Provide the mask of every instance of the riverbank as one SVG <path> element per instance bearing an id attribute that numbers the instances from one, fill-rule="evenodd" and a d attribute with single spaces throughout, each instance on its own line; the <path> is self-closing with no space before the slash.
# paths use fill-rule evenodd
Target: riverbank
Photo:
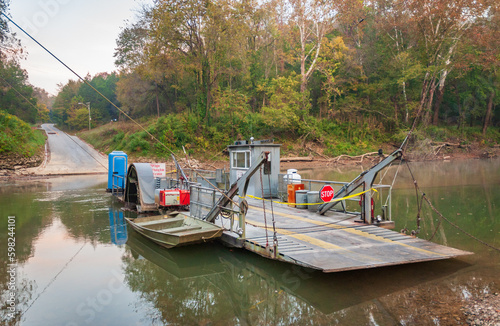
<path id="1" fill-rule="evenodd" d="M 335 157 L 329 157 L 323 154 L 325 148 L 313 143 L 306 144 L 310 154 L 306 156 L 293 156 L 289 154 L 281 158 L 281 171 L 293 168 L 301 170 L 315 168 L 362 166 L 367 168 L 377 163 L 381 158 L 378 152 L 370 152 L 359 155 L 342 155 Z M 455 144 L 443 143 L 437 147 L 432 147 L 427 150 L 409 151 L 404 157 L 409 161 L 449 161 L 483 159 L 492 159 L 500 157 L 500 146 L 489 147 L 472 144 L 465 146 L 456 146 Z M 33 172 L 29 169 L 43 164 L 45 157 L 51 156 L 48 148 L 45 153 L 43 151 L 30 158 L 25 158 L 17 156 L 0 155 L 0 179 L 9 179 L 34 177 Z M 195 169 L 211 170 L 221 168 L 229 169 L 229 159 L 226 152 L 221 152 L 212 161 L 185 156 L 178 158 L 181 165 Z M 165 160 L 155 157 L 144 157 L 132 153 L 129 157 L 129 162 L 171 162 L 170 158 Z M 390 153 L 395 147 L 386 146 L 383 150 L 383 155 Z"/>
<path id="2" fill-rule="evenodd" d="M 458 296 L 452 303 L 448 300 L 442 300 L 439 316 L 443 316 L 448 319 L 440 320 L 440 325 L 468 324 L 473 325 L 489 325 L 487 322 L 498 316 L 498 301 L 488 295 L 483 295 L 476 298 L 466 300 Z M 288 168 L 307 169 L 313 167 L 331 167 L 336 165 L 339 167 L 343 166 L 347 167 L 361 164 L 368 167 L 380 159 L 377 154 L 364 155 L 353 157 L 344 156 L 337 159 L 320 156 L 320 153 L 313 157 L 308 162 L 309 158 L 288 156 L 282 159 L 281 169 L 285 170 Z M 439 153 L 433 156 L 432 160 L 457 160 L 478 159 L 482 157 L 480 148 L 473 152 L 472 148 L 454 149 L 454 152 L 446 150 L 446 153 Z M 220 154 L 221 160 L 206 162 L 190 157 L 188 165 L 186 159 L 181 157 L 179 160 L 182 166 L 191 166 L 195 168 L 210 170 L 214 168 L 224 167 L 228 168 L 229 164 L 225 154 Z M 41 178 L 31 175 L 12 176 L 12 179 L 19 180 L 28 180 Z M 139 161 L 146 162 L 151 161 L 147 158 L 141 158 L 130 156 L 130 162 L 135 162 Z M 484 319 L 481 311 L 488 311 L 492 314 L 490 319 Z M 432 301 L 436 296 L 435 292 L 430 291 L 428 300 Z M 416 160 L 415 155 L 409 159 Z M 389 153 L 389 149 L 383 152 Z M 431 156 L 425 159 L 430 160 Z M 475 322 L 484 322 L 481 324 Z"/>

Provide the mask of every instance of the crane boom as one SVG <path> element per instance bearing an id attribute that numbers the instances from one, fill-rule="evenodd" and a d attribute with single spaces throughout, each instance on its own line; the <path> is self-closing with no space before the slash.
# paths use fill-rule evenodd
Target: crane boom
<path id="1" fill-rule="evenodd" d="M 380 171 L 396 160 L 402 158 L 402 149 L 399 148 L 373 167 L 368 170 L 364 171 L 349 183 L 345 185 L 338 191 L 330 202 L 327 202 L 319 206 L 318 213 L 322 215 L 332 208 L 338 203 L 335 199 L 344 197 L 352 194 L 355 190 L 361 186 L 363 186 L 363 191 L 369 190 L 372 186 L 377 175 Z M 371 224 L 373 218 L 371 210 L 371 196 L 370 192 L 366 192 L 363 196 L 362 203 L 362 218 L 365 223 Z"/>
<path id="2" fill-rule="evenodd" d="M 223 207 L 225 207 L 232 199 L 238 192 L 240 197 L 245 197 L 248 186 L 250 179 L 261 166 L 265 163 L 269 161 L 270 157 L 270 152 L 262 152 L 255 162 L 254 161 L 252 165 L 237 181 L 233 183 L 228 191 L 220 197 L 216 204 L 212 208 L 206 216 L 205 220 L 209 222 L 213 222 L 215 218 L 219 215 Z"/>

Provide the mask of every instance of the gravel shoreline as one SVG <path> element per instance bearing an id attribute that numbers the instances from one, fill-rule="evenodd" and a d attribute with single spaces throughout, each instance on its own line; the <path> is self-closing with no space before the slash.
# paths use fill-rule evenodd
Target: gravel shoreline
<path id="1" fill-rule="evenodd" d="M 500 296 L 497 292 L 493 294 L 486 294 L 481 297 L 475 298 L 469 301 L 467 305 L 463 307 L 464 313 L 467 317 L 466 318 L 467 325 L 472 325 L 474 326 L 479 325 L 496 326 L 500 325 Z"/>

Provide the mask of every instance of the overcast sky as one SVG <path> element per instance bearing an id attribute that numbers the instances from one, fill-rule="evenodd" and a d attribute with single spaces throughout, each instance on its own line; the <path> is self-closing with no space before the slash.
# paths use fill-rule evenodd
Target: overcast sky
<path id="1" fill-rule="evenodd" d="M 75 71 L 84 78 L 89 72 L 92 76 L 100 72 L 110 72 L 116 70 L 113 56 L 117 38 L 121 27 L 125 26 L 125 20 L 134 20 L 143 4 L 151 4 L 153 0 L 12 0 L 10 4 L 10 12 L 12 19 Z M 21 41 L 24 48 L 28 53 L 26 60 L 21 60 L 21 66 L 28 72 L 30 84 L 43 88 L 55 96 L 58 91 L 58 84 L 64 84 L 70 79 L 77 80 L 75 76 L 14 26 L 10 25 L 12 31 L 16 32 L 17 36 Z"/>

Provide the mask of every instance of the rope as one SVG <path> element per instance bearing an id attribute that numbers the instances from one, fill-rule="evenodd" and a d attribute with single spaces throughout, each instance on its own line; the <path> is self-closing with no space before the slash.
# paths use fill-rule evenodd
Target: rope
<path id="1" fill-rule="evenodd" d="M 370 189 L 351 195 L 340 198 L 335 198 L 329 201 L 329 202 L 333 202 L 340 201 L 353 198 L 361 195 L 367 192 L 371 191 L 378 192 L 375 188 L 370 188 Z M 276 204 L 286 205 L 290 205 L 290 203 L 277 201 L 269 200 L 262 198 L 250 195 L 247 194 L 246 197 L 253 198 L 251 199 L 270 201 Z M 308 206 L 317 205 L 321 205 L 325 203 L 323 202 L 321 203 L 295 203 L 293 204 L 297 206 L 302 205 Z M 241 198 L 245 198 L 240 196 L 239 196 Z"/>
<path id="2" fill-rule="evenodd" d="M 208 240 L 212 239 L 219 236 L 219 234 L 224 230 L 219 230 L 219 231 L 213 234 L 212 236 L 208 237 L 202 237 L 202 239 L 205 243 Z M 224 224 L 223 227 L 224 229 Z"/>

